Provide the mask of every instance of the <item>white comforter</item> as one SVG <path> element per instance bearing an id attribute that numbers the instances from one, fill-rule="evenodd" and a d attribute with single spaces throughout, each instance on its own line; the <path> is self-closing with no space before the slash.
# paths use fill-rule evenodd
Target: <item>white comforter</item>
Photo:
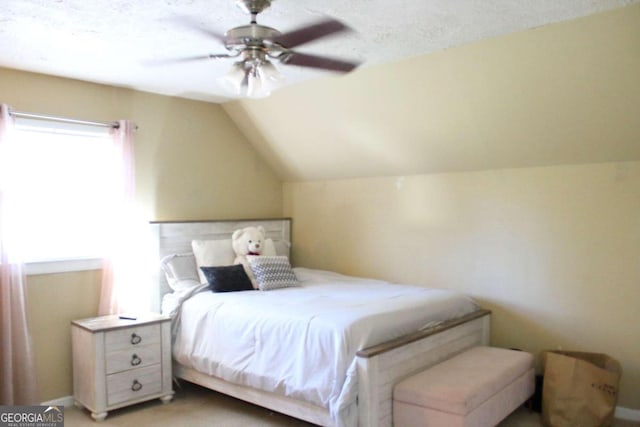
<path id="1" fill-rule="evenodd" d="M 324 271 L 296 268 L 295 273 L 303 286 L 263 292 L 257 291 L 214 293 L 207 290 L 196 294 L 182 303 L 173 350 L 175 358 L 180 364 L 234 383 L 246 385 L 300 399 L 328 408 L 337 425 L 353 424 L 356 411 L 352 410 L 357 395 L 356 351 L 471 312 L 478 308 L 472 300 L 454 291 L 396 284 L 352 277 Z"/>

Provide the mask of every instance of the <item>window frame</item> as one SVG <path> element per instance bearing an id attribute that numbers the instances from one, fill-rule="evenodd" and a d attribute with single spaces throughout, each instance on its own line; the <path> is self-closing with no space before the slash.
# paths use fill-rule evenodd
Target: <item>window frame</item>
<path id="1" fill-rule="evenodd" d="M 63 120 L 58 121 L 47 118 L 21 117 L 14 116 L 14 132 L 31 131 L 54 134 L 66 134 L 93 137 L 98 136 L 107 136 L 110 130 L 108 125 L 90 122 L 77 122 Z M 102 269 L 103 257 L 92 255 L 83 256 L 81 254 L 67 258 L 57 258 L 53 253 L 50 259 L 23 260 L 25 275 L 39 275 L 83 271 L 98 270 Z"/>
<path id="2" fill-rule="evenodd" d="M 55 260 L 41 261 L 25 262 L 25 274 L 29 276 L 32 275 L 41 275 L 61 273 L 76 272 L 84 271 L 101 270 L 102 268 L 103 258 L 76 258 L 78 259 Z"/>

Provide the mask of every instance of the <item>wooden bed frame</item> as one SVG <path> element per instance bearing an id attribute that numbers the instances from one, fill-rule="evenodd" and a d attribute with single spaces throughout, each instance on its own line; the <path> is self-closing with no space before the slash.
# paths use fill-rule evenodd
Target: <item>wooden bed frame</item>
<path id="1" fill-rule="evenodd" d="M 385 343 L 361 350 L 357 354 L 358 378 L 358 426 L 383 427 L 392 425 L 392 394 L 394 385 L 403 379 L 451 357 L 470 347 L 489 344 L 490 324 L 490 311 L 481 309 L 473 313 L 426 330 L 413 333 Z M 215 221 L 152 222 L 151 227 L 156 243 L 158 260 L 167 255 L 191 252 L 191 241 L 199 239 L 228 239 L 235 229 L 253 225 L 261 225 L 265 228 L 267 237 L 274 240 L 278 254 L 289 255 L 291 238 L 291 218 L 249 220 Z M 241 385 L 234 384 L 196 371 L 174 362 L 174 376 L 208 388 L 318 425 L 333 426 L 334 422 L 327 409 L 303 401 Z M 158 285 L 156 308 L 159 312 L 161 297 L 171 291 L 159 268 L 154 277 Z"/>

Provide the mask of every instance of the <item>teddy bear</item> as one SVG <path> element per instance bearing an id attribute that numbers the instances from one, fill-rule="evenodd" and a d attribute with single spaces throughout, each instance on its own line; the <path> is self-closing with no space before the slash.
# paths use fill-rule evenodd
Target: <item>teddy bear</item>
<path id="1" fill-rule="evenodd" d="M 255 278 L 251 270 L 247 257 L 249 255 L 261 255 L 265 245 L 265 229 L 261 226 L 255 227 L 251 226 L 235 230 L 232 235 L 232 246 L 236 256 L 233 264 L 242 264 L 253 285 L 254 289 L 258 288 Z"/>

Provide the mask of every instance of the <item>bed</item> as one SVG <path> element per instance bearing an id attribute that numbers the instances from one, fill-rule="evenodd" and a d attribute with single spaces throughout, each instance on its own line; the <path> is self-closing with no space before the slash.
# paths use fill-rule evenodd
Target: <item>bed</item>
<path id="1" fill-rule="evenodd" d="M 182 293 L 178 304 L 174 304 L 174 376 L 232 396 L 315 424 L 327 426 L 390 426 L 392 422 L 392 388 L 398 381 L 475 345 L 488 345 L 490 312 L 480 308 L 468 298 L 450 291 L 387 283 L 297 267 L 293 269 L 301 286 L 268 291 L 216 293 L 204 291 Z M 226 221 L 161 222 L 151 223 L 158 259 L 193 252 L 192 241 L 220 242 L 229 239 L 234 230 L 250 225 L 262 225 L 278 256 L 290 256 L 291 219 L 281 219 Z M 155 279 L 157 283 L 156 309 L 179 294 L 170 287 L 164 273 L 158 268 Z M 429 311 L 424 308 L 421 298 L 434 302 Z"/>

